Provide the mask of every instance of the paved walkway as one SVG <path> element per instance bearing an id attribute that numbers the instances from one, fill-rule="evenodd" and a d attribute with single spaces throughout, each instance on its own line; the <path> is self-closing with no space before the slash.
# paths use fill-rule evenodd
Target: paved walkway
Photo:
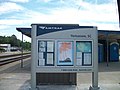
<path id="1" fill-rule="evenodd" d="M 8 66 L 4 67 L 0 67 L 0 90 L 29 90 L 30 86 L 30 80 L 31 76 L 30 71 L 30 61 L 28 60 L 23 64 L 25 65 L 24 68 L 21 69 L 20 66 L 20 64 L 16 62 L 14 65 L 12 64 Z M 99 82 L 100 90 L 120 90 L 120 62 L 113 62 L 108 64 L 110 65 L 107 68 L 106 63 L 100 63 L 99 66 Z M 91 85 L 91 73 L 78 73 L 77 76 L 77 86 L 71 85 L 73 86 L 69 85 L 45 85 L 39 86 L 39 90 L 88 90 L 90 85 Z"/>

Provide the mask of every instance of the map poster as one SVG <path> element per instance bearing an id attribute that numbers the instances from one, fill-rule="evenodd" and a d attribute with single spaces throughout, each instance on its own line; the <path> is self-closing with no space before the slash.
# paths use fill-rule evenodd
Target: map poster
<path id="1" fill-rule="evenodd" d="M 73 65 L 73 42 L 71 41 L 61 41 L 63 42 L 59 41 L 58 44 L 58 48 L 57 46 L 58 50 L 57 48 L 58 52 L 58 59 L 57 64 L 63 66 L 61 65 L 66 66 Z"/>
<path id="2" fill-rule="evenodd" d="M 81 65 L 84 66 L 91 66 L 92 64 L 92 42 L 90 41 L 77 41 L 76 44 L 76 60 L 77 58 L 76 62 L 77 60 L 76 65 L 80 65 L 81 67 Z"/>
<path id="3" fill-rule="evenodd" d="M 79 52 L 92 52 L 92 45 L 91 41 L 77 41 L 76 44 L 76 51 Z"/>

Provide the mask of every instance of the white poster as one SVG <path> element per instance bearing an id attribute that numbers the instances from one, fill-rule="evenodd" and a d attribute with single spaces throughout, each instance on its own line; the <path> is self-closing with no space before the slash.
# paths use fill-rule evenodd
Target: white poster
<path id="1" fill-rule="evenodd" d="M 39 59 L 39 65 L 41 66 L 45 66 L 45 59 Z"/>
<path id="2" fill-rule="evenodd" d="M 45 47 L 45 42 L 44 41 L 40 41 L 39 44 L 40 47 Z"/>
<path id="3" fill-rule="evenodd" d="M 54 52 L 54 42 L 47 42 L 47 52 Z"/>
<path id="4" fill-rule="evenodd" d="M 45 47 L 40 47 L 39 50 L 39 52 L 45 52 Z"/>
<path id="5" fill-rule="evenodd" d="M 81 66 L 82 66 L 82 59 L 77 59 L 76 65 Z"/>
<path id="6" fill-rule="evenodd" d="M 76 65 L 78 65 L 82 66 L 82 52 L 77 52 L 77 58 Z"/>
<path id="7" fill-rule="evenodd" d="M 90 64 L 91 64 L 91 53 L 84 53 L 84 64 L 87 64 L 85 65 Z"/>
<path id="8" fill-rule="evenodd" d="M 45 41 L 39 41 L 39 52 L 45 52 Z"/>
<path id="9" fill-rule="evenodd" d="M 82 52 L 77 52 L 77 58 L 82 59 Z"/>
<path id="10" fill-rule="evenodd" d="M 39 59 L 43 59 L 43 52 L 39 52 Z"/>
<path id="11" fill-rule="evenodd" d="M 54 64 L 53 59 L 53 53 L 47 53 L 47 64 Z"/>

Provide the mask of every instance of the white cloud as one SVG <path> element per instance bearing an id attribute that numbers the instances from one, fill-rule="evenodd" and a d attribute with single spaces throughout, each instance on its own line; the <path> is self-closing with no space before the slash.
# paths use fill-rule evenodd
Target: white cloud
<path id="1" fill-rule="evenodd" d="M 29 2 L 29 0 L 8 0 L 14 2 L 19 2 L 24 3 Z"/>
<path id="2" fill-rule="evenodd" d="M 16 11 L 24 10 L 24 8 L 19 5 L 15 4 L 17 3 L 6 2 L 4 3 L 0 3 L 0 15 L 4 13 L 6 13 Z"/>
<path id="3" fill-rule="evenodd" d="M 21 3 L 26 3 L 30 1 L 28 0 L 1 0 L 0 2 L 8 2 Z"/>
<path id="4" fill-rule="evenodd" d="M 43 2 L 48 3 L 54 0 L 37 0 L 37 2 Z"/>
<path id="5" fill-rule="evenodd" d="M 21 12 L 18 20 L 18 16 L 16 15 L 12 16 L 15 17 L 10 19 L 4 20 L 0 20 L 0 29 L 6 29 L 6 31 L 8 27 L 8 30 L 11 25 L 11 30 L 14 29 L 14 31 L 16 27 L 23 26 L 30 26 L 31 23 L 62 23 L 79 24 L 81 26 L 97 26 L 99 30 L 119 30 L 118 12 L 117 9 L 116 2 L 112 2 L 107 4 L 103 4 L 95 5 L 94 3 L 94 5 L 87 2 L 85 2 L 82 0 L 60 0 L 64 5 L 67 4 L 68 6 L 59 7 L 55 8 L 50 8 L 47 10 L 49 13 L 50 14 L 43 13 L 39 11 L 34 11 L 26 9 L 14 3 L 5 3 L 0 5 L 0 14 L 12 11 L 18 11 L 22 10 L 24 12 Z M 44 0 L 42 1 L 48 2 L 52 1 L 50 0 Z M 20 39 L 20 35 L 16 35 L 19 37 Z M 69 6 L 72 5 L 71 7 Z M 3 26 L 4 25 L 6 26 Z"/>
<path id="6" fill-rule="evenodd" d="M 102 12 L 102 10 L 100 12 L 96 12 L 87 10 L 80 10 L 78 11 L 77 9 L 73 8 L 59 8 L 52 10 L 50 14 L 49 15 L 38 12 L 32 11 L 27 11 L 28 13 L 23 14 L 27 17 L 30 17 L 26 19 L 27 20 L 23 22 L 28 23 L 29 21 L 29 24 L 34 23 L 67 23 L 76 24 L 92 26 L 92 25 L 94 26 L 98 26 L 98 29 L 109 30 L 119 30 L 118 17 L 117 19 L 118 15 L 115 13 L 111 13 L 113 12 L 111 8 L 111 11 L 108 11 L 108 13 L 104 12 Z M 96 9 L 98 10 L 102 9 L 101 8 Z"/>
<path id="7" fill-rule="evenodd" d="M 48 2 L 53 1 L 51 0 L 42 0 L 47 3 Z"/>
<path id="8" fill-rule="evenodd" d="M 10 28 L 10 26 L 2 24 L 0 26 L 0 30 L 4 30 Z"/>
<path id="9" fill-rule="evenodd" d="M 26 41 L 31 42 L 31 38 L 24 35 L 23 37 L 23 41 Z M 18 38 L 18 39 L 22 40 L 20 35 Z"/>
<path id="10" fill-rule="evenodd" d="M 23 36 L 23 41 L 26 41 L 31 42 L 31 38 L 24 35 Z M 18 33 L 14 34 L 18 37 L 16 38 L 19 39 L 22 41 L 22 34 L 21 33 L 16 31 Z M 11 36 L 11 35 L 10 34 L 10 36 Z"/>
<path id="11" fill-rule="evenodd" d="M 19 25 L 24 23 L 24 21 L 22 20 L 8 19 L 10 20 L 0 20 L 0 25 Z"/>
<path id="12" fill-rule="evenodd" d="M 114 24 L 100 23 L 94 22 L 86 23 L 88 22 L 84 22 L 80 23 L 80 25 L 85 26 L 97 26 L 98 30 L 110 30 L 119 31 L 120 30 L 119 25 L 120 24 Z"/>
<path id="13" fill-rule="evenodd" d="M 63 7 L 51 9 L 49 9 L 50 14 L 49 12 L 49 14 L 45 14 L 40 12 L 28 10 L 24 10 L 25 11 L 27 12 L 21 14 L 21 20 L 12 20 L 13 24 L 17 22 L 21 24 L 21 23 L 25 22 L 23 23 L 39 23 L 41 22 L 46 23 L 44 22 L 49 23 L 49 22 L 56 23 L 80 23 L 81 21 L 96 22 L 113 22 L 117 23 L 118 21 L 118 15 L 117 10 L 115 5 L 113 5 L 113 3 L 104 4 L 96 5 L 90 4 L 90 3 L 79 0 L 73 1 L 74 0 L 67 1 L 69 0 L 60 0 L 65 3 L 72 4 L 72 2 L 76 5 L 81 6 L 77 8 L 75 7 L 77 6 L 71 7 Z M 22 10 L 24 9 L 20 6 L 20 8 L 17 4 L 14 5 L 17 5 L 13 10 L 15 9 L 18 10 Z M 5 20 L 5 22 L 11 22 L 10 20 Z M 42 0 L 48 2 L 48 1 L 52 1 L 50 0 Z M 5 9 L 6 10 L 2 9 L 4 10 L 9 11 Z M 23 22 L 21 21 L 23 20 Z M 2 23 L 4 23 L 3 21 Z M 23 19 L 24 18 L 24 21 Z"/>
<path id="14" fill-rule="evenodd" d="M 16 26 L 2 25 L 0 25 L 0 36 L 9 36 L 13 35 L 13 34 L 17 36 L 18 39 L 22 40 L 22 35 L 21 33 L 16 30 Z M 26 42 L 27 41 L 31 42 L 31 39 L 28 37 L 24 35 L 24 38 L 23 38 Z"/>

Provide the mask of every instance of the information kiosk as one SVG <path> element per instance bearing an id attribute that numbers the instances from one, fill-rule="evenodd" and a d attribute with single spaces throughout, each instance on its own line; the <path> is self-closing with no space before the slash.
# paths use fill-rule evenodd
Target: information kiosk
<path id="1" fill-rule="evenodd" d="M 87 72 L 91 72 L 92 74 L 92 86 L 90 86 L 90 90 L 96 90 L 100 89 L 98 87 L 98 32 L 96 27 L 88 26 L 79 26 L 79 27 L 75 29 L 69 28 L 65 28 L 64 25 L 58 24 L 32 24 L 32 34 L 31 32 L 32 40 L 32 57 L 31 70 L 32 74 L 31 79 L 31 86 L 32 90 L 36 90 L 37 85 L 36 84 L 36 73 L 74 73 Z"/>

